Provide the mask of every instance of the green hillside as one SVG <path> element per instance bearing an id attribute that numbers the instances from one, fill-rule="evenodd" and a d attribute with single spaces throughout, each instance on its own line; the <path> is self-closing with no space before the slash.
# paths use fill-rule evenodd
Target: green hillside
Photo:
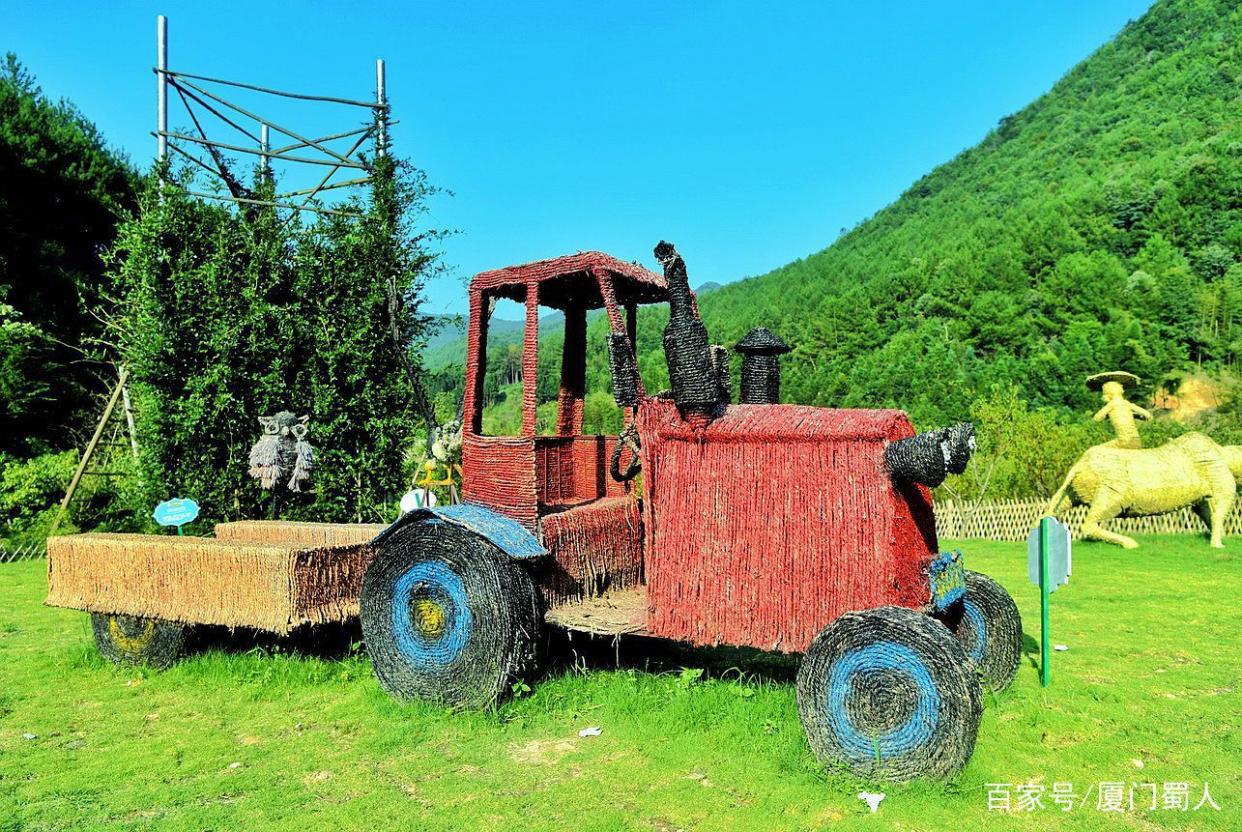
<path id="1" fill-rule="evenodd" d="M 730 345 L 752 325 L 765 324 L 796 347 L 786 364 L 784 394 L 789 400 L 831 406 L 895 405 L 933 423 L 964 417 L 972 402 L 996 384 L 1016 384 L 1032 405 L 1090 407 L 1081 379 L 1099 369 L 1126 368 L 1155 384 L 1195 367 L 1218 371 L 1235 367 L 1242 348 L 1242 193 L 1242 13 L 1236 0 L 1162 0 L 1023 111 L 1005 117 L 981 143 L 923 177 L 895 202 L 822 251 L 765 275 L 724 286 L 700 304 L 713 340 Z M 659 320 L 653 316 L 645 330 L 644 354 L 658 348 Z"/>
<path id="2" fill-rule="evenodd" d="M 1242 46 L 1242 12 L 1234 0 L 1162 0 L 1025 109 L 1003 118 L 984 140 L 913 184 L 900 198 L 825 249 L 773 272 L 702 292 L 699 305 L 714 342 L 732 345 L 753 325 L 767 325 L 796 348 L 784 361 L 785 399 L 824 406 L 899 406 L 923 425 L 969 417 L 972 405 L 998 387 L 1015 387 L 1030 406 L 1081 411 L 1093 405 L 1082 378 L 1101 369 L 1125 368 L 1145 378 L 1143 396 L 1193 370 L 1231 377 L 1242 349 Z M 660 338 L 666 313 L 647 308 L 640 322 L 640 365 L 650 388 L 667 384 Z M 591 389 L 608 389 L 603 319 L 591 323 Z M 542 376 L 555 370 L 559 330 L 542 336 L 540 396 L 555 394 L 555 382 Z M 659 231 L 676 241 L 675 228 Z"/>
<path id="3" fill-rule="evenodd" d="M 983 472 L 955 484 L 960 495 L 1026 496 L 1050 493 L 1082 448 L 1109 438 L 1107 428 L 1083 420 L 1097 406 L 1082 380 L 1100 369 L 1126 369 L 1143 377 L 1140 400 L 1188 375 L 1215 378 L 1213 387 L 1234 399 L 1204 421 L 1186 426 L 1166 419 L 1143 429 L 1152 445 L 1193 425 L 1229 443 L 1242 440 L 1236 370 L 1242 347 L 1242 141 L 1242 12 L 1235 1 L 1162 0 L 1023 111 L 1005 117 L 982 142 L 919 180 L 903 196 L 822 251 L 772 272 L 701 293 L 700 308 L 714 342 L 732 345 L 753 325 L 767 325 L 796 348 L 784 361 L 783 397 L 789 401 L 839 407 L 893 406 L 908 410 L 921 429 L 971 417 L 981 425 Z M 661 336 L 667 312 L 652 306 L 639 317 L 639 365 L 650 391 L 668 386 Z M 518 358 L 515 346 L 490 352 L 488 401 L 498 428 Z M 555 398 L 561 331 L 542 327 L 538 401 Z M 589 324 L 589 388 L 598 394 L 609 389 L 603 318 Z M 441 389 L 460 394 L 459 367 L 451 367 Z M 675 228 L 658 231 L 676 240 Z"/>

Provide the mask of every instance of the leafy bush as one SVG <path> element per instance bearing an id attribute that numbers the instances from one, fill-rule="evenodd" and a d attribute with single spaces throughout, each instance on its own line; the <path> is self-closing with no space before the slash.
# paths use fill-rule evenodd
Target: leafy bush
<path id="1" fill-rule="evenodd" d="M 403 490 L 402 465 L 411 434 L 430 412 L 415 359 L 407 352 L 426 323 L 417 313 L 423 281 L 434 260 L 410 226 L 428 189 L 420 173 L 384 158 L 375 162 L 375 185 L 368 204 L 356 200 L 350 207 L 367 215 L 361 220 L 333 215 L 304 226 L 297 218 L 287 223 L 268 209 L 239 213 L 192 199 L 177 188 L 148 184 L 140 215 L 122 226 L 113 261 L 123 296 L 122 315 L 114 323 L 124 362 L 130 367 L 138 428 L 145 507 L 172 496 L 193 496 L 209 519 L 273 516 L 339 521 L 379 520 Z M 249 450 L 261 432 L 256 418 L 284 409 L 310 416 L 310 440 L 319 452 L 310 490 L 280 504 L 247 475 Z"/>
<path id="2" fill-rule="evenodd" d="M 59 503 L 72 477 L 78 458 L 77 451 L 66 451 L 58 453 L 48 453 L 25 460 L 19 460 L 0 454 L 0 540 L 5 547 L 18 547 L 42 544 L 55 520 Z"/>

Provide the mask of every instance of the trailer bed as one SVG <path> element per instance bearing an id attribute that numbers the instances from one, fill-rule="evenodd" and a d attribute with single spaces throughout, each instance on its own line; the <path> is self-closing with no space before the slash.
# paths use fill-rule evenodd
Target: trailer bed
<path id="1" fill-rule="evenodd" d="M 48 539 L 48 604 L 99 613 L 118 614 L 181 623 L 253 628 L 283 634 L 304 625 L 344 621 L 357 615 L 363 576 L 374 555 L 369 542 L 384 526 L 248 521 L 218 525 L 216 537 L 121 534 L 82 534 Z"/>

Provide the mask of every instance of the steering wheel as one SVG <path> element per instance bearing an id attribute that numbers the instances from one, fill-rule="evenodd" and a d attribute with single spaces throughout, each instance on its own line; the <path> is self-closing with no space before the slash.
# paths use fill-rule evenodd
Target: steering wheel
<path id="1" fill-rule="evenodd" d="M 623 483 L 631 480 L 641 471 L 641 461 L 639 455 L 640 446 L 636 426 L 632 423 L 620 433 L 611 458 L 610 469 L 610 475 L 615 481 Z M 631 459 L 624 473 L 619 470 L 621 455 L 623 448 L 628 448 L 631 452 Z"/>

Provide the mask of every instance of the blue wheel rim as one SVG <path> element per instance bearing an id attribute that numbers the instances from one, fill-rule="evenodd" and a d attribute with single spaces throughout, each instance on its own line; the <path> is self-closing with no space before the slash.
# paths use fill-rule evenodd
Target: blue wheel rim
<path id="1" fill-rule="evenodd" d="M 981 610 L 972 602 L 968 600 L 963 600 L 963 615 L 970 623 L 973 633 L 973 639 L 969 645 L 965 645 L 971 658 L 977 662 L 982 661 L 985 655 L 988 634 L 986 621 Z"/>
<path id="2" fill-rule="evenodd" d="M 458 659 L 467 646 L 474 624 L 467 594 L 461 578 L 446 565 L 437 561 L 424 561 L 410 568 L 395 582 L 392 603 L 392 619 L 394 639 L 397 648 L 413 667 L 425 670 L 439 670 Z"/>
<path id="3" fill-rule="evenodd" d="M 827 709 L 828 720 L 844 755 L 850 759 L 863 760 L 874 758 L 878 747 L 881 758 L 886 759 L 907 753 L 929 742 L 938 726 L 941 702 L 929 669 L 913 650 L 896 642 L 882 641 L 849 652 L 831 666 L 828 682 Z M 917 702 L 904 722 L 876 736 L 862 733 L 850 718 L 846 705 L 853 686 L 861 675 L 877 671 L 887 671 L 899 674 L 913 683 L 917 696 Z"/>

